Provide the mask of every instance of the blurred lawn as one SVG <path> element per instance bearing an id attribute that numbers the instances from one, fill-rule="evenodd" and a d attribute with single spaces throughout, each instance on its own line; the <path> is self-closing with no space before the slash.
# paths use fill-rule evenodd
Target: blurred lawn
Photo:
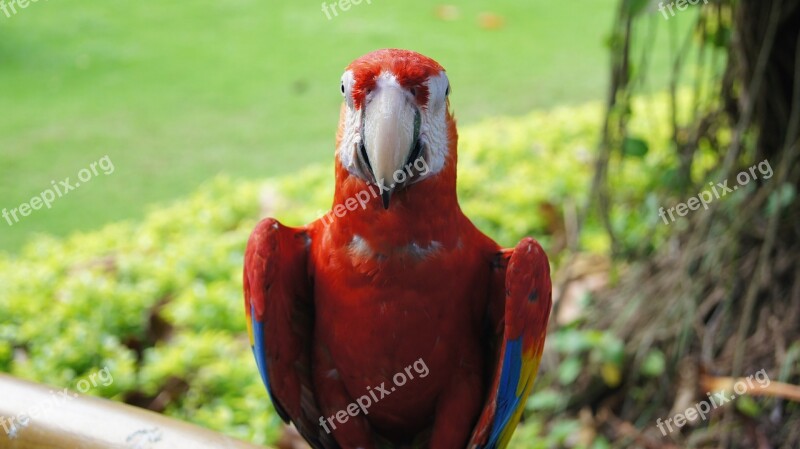
<path id="1" fill-rule="evenodd" d="M 460 3 L 456 20 L 442 20 L 434 3 L 420 0 L 364 2 L 328 21 L 319 2 L 266 2 L 254 0 L 171 2 L 133 2 L 118 0 L 87 0 L 77 3 L 55 1 L 33 3 L 10 18 L 0 16 L 0 208 L 14 208 L 68 175 L 74 181 L 80 169 L 108 154 L 116 167 L 113 175 L 100 176 L 55 202 L 52 209 L 36 211 L 12 226 L 0 220 L 0 250 L 16 251 L 33 232 L 63 233 L 95 229 L 109 221 L 142 216 L 147 204 L 187 195 L 205 180 L 221 172 L 248 179 L 289 172 L 313 162 L 331 163 L 339 102 L 338 81 L 343 67 L 357 56 L 380 47 L 407 47 L 432 56 L 447 67 L 454 91 L 451 102 L 462 124 L 495 115 L 517 115 L 534 109 L 601 98 L 605 91 L 607 66 L 603 44 L 617 0 L 503 0 L 489 3 L 472 0 Z M 504 18 L 504 25 L 494 30 L 479 26 L 479 15 L 485 10 Z M 661 51 L 652 58 L 656 67 L 669 67 Z"/>

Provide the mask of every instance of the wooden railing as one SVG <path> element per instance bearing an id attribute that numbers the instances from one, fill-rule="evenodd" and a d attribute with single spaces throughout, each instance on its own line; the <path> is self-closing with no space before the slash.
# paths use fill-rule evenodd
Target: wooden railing
<path id="1" fill-rule="evenodd" d="M 94 397 L 79 395 L 71 391 L 66 396 L 62 389 L 54 388 L 25 381 L 0 373 L 0 448 L 19 449 L 106 449 L 110 448 L 131 449 L 201 449 L 221 448 L 232 449 L 265 449 L 214 432 L 206 429 L 139 408 Z"/>

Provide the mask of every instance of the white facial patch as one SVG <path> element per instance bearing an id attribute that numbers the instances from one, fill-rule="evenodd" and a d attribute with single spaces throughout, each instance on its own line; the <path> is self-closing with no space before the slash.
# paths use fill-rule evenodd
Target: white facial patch
<path id="1" fill-rule="evenodd" d="M 351 173 L 357 173 L 357 165 L 356 161 L 358 146 L 361 140 L 361 116 L 360 111 L 355 109 L 352 91 L 354 84 L 354 76 L 351 70 L 347 70 L 342 77 L 343 94 L 346 106 L 345 110 L 344 125 L 343 132 L 339 146 L 336 151 L 337 156 L 344 167 Z"/>
<path id="2" fill-rule="evenodd" d="M 427 104 L 419 108 L 420 116 L 420 141 L 423 147 L 423 154 L 429 168 L 425 174 L 416 178 L 414 182 L 422 180 L 439 172 L 444 166 L 448 152 L 448 141 L 446 116 L 447 112 L 447 102 L 446 95 L 449 84 L 446 74 L 442 71 L 425 82 L 429 92 Z M 340 143 L 337 149 L 337 156 L 340 162 L 352 175 L 360 176 L 358 157 L 359 146 L 362 138 L 362 111 L 355 108 L 352 93 L 355 81 L 353 71 L 347 70 L 342 77 L 345 105 L 344 126 Z M 379 91 L 383 88 L 399 86 L 395 76 L 388 72 L 383 72 L 376 81 L 376 88 L 374 93 Z M 369 108 L 370 99 L 368 94 L 361 106 Z M 414 100 L 409 91 L 409 102 Z"/>
<path id="3" fill-rule="evenodd" d="M 430 78 L 426 83 L 429 90 L 427 107 L 421 109 L 421 116 L 420 139 L 424 146 L 424 153 L 430 167 L 431 174 L 438 173 L 444 166 L 448 152 L 448 138 L 446 114 L 447 110 L 447 94 L 449 82 L 444 70 L 437 75 Z"/>

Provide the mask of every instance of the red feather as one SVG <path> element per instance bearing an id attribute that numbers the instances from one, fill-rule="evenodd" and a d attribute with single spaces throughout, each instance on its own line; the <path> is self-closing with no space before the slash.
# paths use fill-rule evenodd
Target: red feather
<path id="1" fill-rule="evenodd" d="M 395 445 L 417 443 L 434 448 L 464 448 L 473 434 L 472 445 L 483 447 L 489 435 L 517 424 L 515 419 L 502 421 L 496 405 L 502 379 L 513 369 L 521 381 L 530 382 L 540 357 L 550 309 L 549 265 L 541 247 L 531 239 L 523 240 L 514 251 L 502 249 L 477 229 L 461 211 L 456 196 L 457 133 L 454 118 L 446 114 L 448 147 L 444 168 L 433 176 L 393 193 L 390 209 L 385 210 L 375 188 L 346 170 L 337 157 L 334 205 L 344 204 L 360 192 L 371 192 L 368 203 L 331 220 L 318 220 L 303 228 L 287 228 L 270 219 L 259 224 L 248 243 L 245 265 L 245 305 L 249 317 L 251 306 L 255 312 L 253 326 L 260 327 L 264 356 L 268 386 L 277 405 L 315 447 L 375 448 L 379 440 Z M 391 71 L 403 87 L 414 90 L 418 104 L 427 104 L 429 92 L 424 81 L 444 70 L 434 61 L 416 53 L 399 50 L 383 50 L 363 56 L 348 67 L 354 74 L 353 96 L 358 109 L 381 71 Z M 350 414 L 345 423 L 331 418 L 383 383 L 397 389 L 369 406 L 367 413 Z M 417 361 L 423 362 L 428 371 L 396 387 L 393 378 Z M 504 363 L 508 341 L 521 340 L 524 361 Z M 344 131 L 341 122 L 336 147 Z"/>

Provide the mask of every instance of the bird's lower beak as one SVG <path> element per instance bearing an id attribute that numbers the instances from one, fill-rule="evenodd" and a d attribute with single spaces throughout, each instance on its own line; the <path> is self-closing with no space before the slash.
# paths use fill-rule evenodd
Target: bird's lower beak
<path id="1" fill-rule="evenodd" d="M 385 86 L 374 93 L 372 100 L 365 106 L 362 128 L 363 151 L 376 183 L 383 186 L 382 197 L 384 208 L 388 209 L 391 194 L 396 189 L 400 175 L 411 154 L 419 144 L 418 140 L 420 121 L 420 113 L 409 97 L 407 92 L 399 86 Z"/>

